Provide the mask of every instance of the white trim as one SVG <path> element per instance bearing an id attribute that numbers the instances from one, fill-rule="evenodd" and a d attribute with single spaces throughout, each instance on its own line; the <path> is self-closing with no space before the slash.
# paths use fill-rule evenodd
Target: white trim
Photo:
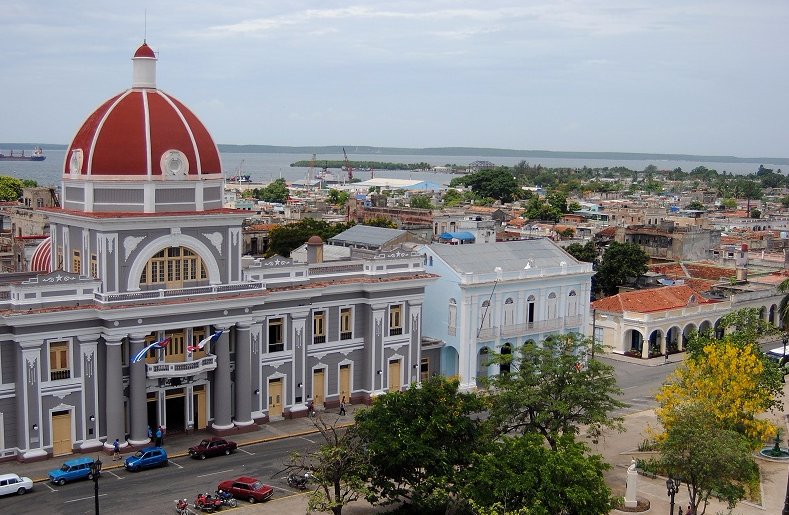
<path id="1" fill-rule="evenodd" d="M 151 241 L 142 248 L 131 267 L 127 279 L 127 291 L 140 291 L 140 278 L 142 271 L 152 257 L 158 252 L 163 249 L 176 246 L 187 247 L 196 252 L 201 259 L 207 270 L 207 276 L 210 284 L 220 284 L 221 280 L 219 268 L 214 256 L 208 247 L 196 238 L 182 233 L 176 234 L 168 234 Z"/>
<path id="2" fill-rule="evenodd" d="M 196 162 L 196 170 L 198 176 L 202 175 L 202 168 L 200 154 L 194 135 L 190 126 L 180 109 L 175 104 L 169 96 L 160 90 L 156 90 L 156 93 L 160 95 L 172 108 L 178 115 L 182 122 L 189 136 L 195 156 Z"/>

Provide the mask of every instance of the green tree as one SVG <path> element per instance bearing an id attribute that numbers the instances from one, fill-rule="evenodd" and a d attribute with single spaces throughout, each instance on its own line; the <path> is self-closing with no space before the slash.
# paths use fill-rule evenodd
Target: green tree
<path id="1" fill-rule="evenodd" d="M 568 212 L 567 201 L 566 195 L 558 191 L 554 191 L 546 195 L 546 202 L 553 208 L 560 213 L 563 214 Z"/>
<path id="2" fill-rule="evenodd" d="M 463 200 L 463 195 L 457 189 L 449 188 L 443 196 L 442 200 L 445 207 L 453 207 L 459 205 Z"/>
<path id="3" fill-rule="evenodd" d="M 257 199 L 267 202 L 272 202 L 285 203 L 287 200 L 289 191 L 285 179 L 279 178 L 262 188 L 258 188 L 254 190 L 254 194 Z"/>
<path id="4" fill-rule="evenodd" d="M 528 201 L 524 215 L 524 216 L 530 220 L 558 221 L 561 216 L 561 211 L 543 201 L 539 196 L 534 196 Z"/>
<path id="5" fill-rule="evenodd" d="M 545 447 L 543 439 L 536 434 L 526 434 L 518 436 L 499 439 L 483 452 L 474 452 L 471 467 L 465 472 L 463 495 L 475 506 L 490 509 L 499 504 L 509 510 L 521 510 L 530 515 L 577 514 L 592 515 L 609 513 L 611 509 L 611 493 L 604 479 L 603 472 L 611 467 L 598 455 L 588 455 L 588 449 L 584 444 L 575 442 L 571 435 L 565 435 L 559 439 L 555 450 Z"/>
<path id="6" fill-rule="evenodd" d="M 411 208 L 415 208 L 424 209 L 428 209 L 432 210 L 434 207 L 429 196 L 425 195 L 411 195 L 409 204 Z"/>
<path id="7" fill-rule="evenodd" d="M 459 487 L 458 475 L 469 465 L 472 453 L 484 444 L 484 422 L 472 414 L 482 411 L 483 403 L 475 394 L 458 392 L 458 379 L 448 379 L 441 376 L 434 376 L 419 384 L 413 384 L 405 391 L 390 392 L 375 398 L 371 406 L 355 413 L 356 426 L 369 451 L 372 470 L 370 485 L 373 493 L 367 498 L 375 503 L 399 502 L 405 499 L 424 513 L 445 506 L 450 494 Z"/>
<path id="8" fill-rule="evenodd" d="M 783 208 L 789 208 L 789 196 L 785 196 L 780 199 L 781 204 Z"/>
<path id="9" fill-rule="evenodd" d="M 504 202 L 511 202 L 515 199 L 519 198 L 520 189 L 517 180 L 513 177 L 512 172 L 504 168 L 497 168 L 493 170 L 485 170 L 467 175 L 463 177 L 453 179 L 450 183 L 450 187 L 461 185 L 468 186 L 477 197 L 482 198 L 489 197 Z"/>
<path id="10" fill-rule="evenodd" d="M 22 195 L 22 189 L 24 185 L 21 180 L 7 176 L 0 176 L 0 201 L 17 201 Z"/>
<path id="11" fill-rule="evenodd" d="M 590 241 L 585 244 L 573 243 L 564 248 L 565 250 L 575 258 L 580 261 L 592 263 L 596 263 L 597 259 L 597 249 L 594 242 Z"/>
<path id="12" fill-rule="evenodd" d="M 761 218 L 761 210 L 760 210 L 757 208 L 753 208 L 752 210 L 751 208 L 750 214 L 751 218 L 755 218 L 757 219 Z"/>
<path id="13" fill-rule="evenodd" d="M 372 226 L 377 227 L 397 229 L 397 223 L 390 219 L 383 216 L 379 216 L 371 218 L 365 220 L 362 225 Z"/>
<path id="14" fill-rule="evenodd" d="M 367 479 L 369 472 L 369 456 L 365 447 L 353 426 L 342 429 L 337 427 L 337 420 L 326 422 L 321 414 L 312 422 L 324 440 L 317 450 L 304 454 L 296 452 L 291 455 L 288 470 L 302 473 L 309 471 L 311 475 L 311 482 L 317 486 L 308 499 L 308 510 L 322 512 L 330 511 L 335 515 L 341 515 L 343 507 L 368 495 Z"/>
<path id="15" fill-rule="evenodd" d="M 568 212 L 574 212 L 578 211 L 582 209 L 581 205 L 578 202 L 574 201 L 568 204 L 567 209 Z"/>
<path id="16" fill-rule="evenodd" d="M 721 202 L 721 206 L 729 210 L 735 209 L 737 208 L 737 204 L 736 199 L 729 197 L 728 198 L 724 198 Z"/>
<path id="17" fill-rule="evenodd" d="M 587 427 L 589 433 L 594 439 L 606 428 L 620 428 L 622 419 L 610 416 L 612 411 L 627 406 L 615 397 L 621 393 L 611 366 L 595 359 L 585 359 L 592 346 L 591 339 L 583 339 L 574 334 L 567 334 L 547 337 L 540 346 L 530 341 L 514 350 L 514 354 L 495 354 L 490 361 L 502 365 L 505 371 L 497 375 L 482 379 L 482 384 L 496 394 L 489 397 L 489 418 L 499 434 L 512 433 L 535 433 L 543 436 L 552 449 L 556 450 L 562 435 L 578 433 L 582 425 Z"/>
<path id="18" fill-rule="evenodd" d="M 308 218 L 294 223 L 277 226 L 270 231 L 270 246 L 267 256 L 275 255 L 275 254 L 288 257 L 291 251 L 306 243 L 311 236 L 316 235 L 321 237 L 325 241 L 352 226 L 352 223 L 347 224 L 343 223 L 331 223 L 323 220 L 311 219 Z"/>
<path id="19" fill-rule="evenodd" d="M 328 197 L 329 202 L 334 205 L 341 206 L 345 206 L 350 197 L 349 192 L 337 190 L 333 188 L 329 190 Z"/>
<path id="20" fill-rule="evenodd" d="M 634 243 L 626 243 L 612 242 L 606 250 L 603 255 L 595 275 L 595 285 L 606 295 L 616 294 L 620 285 L 624 284 L 631 278 L 637 278 L 648 270 L 647 264 L 649 257 L 641 247 Z"/>
<path id="21" fill-rule="evenodd" d="M 704 211 L 706 208 L 704 204 L 697 200 L 693 200 L 687 205 L 685 207 L 686 210 L 695 210 Z"/>
<path id="22" fill-rule="evenodd" d="M 710 497 L 714 496 L 727 502 L 730 510 L 745 496 L 743 485 L 755 479 L 758 475 L 758 468 L 751 456 L 752 449 L 747 438 L 735 431 L 722 427 L 711 413 L 702 407 L 690 405 L 682 409 L 676 422 L 667 432 L 665 439 L 659 446 L 660 456 L 657 461 L 658 468 L 675 477 L 680 477 L 686 486 L 695 513 L 705 513 Z"/>

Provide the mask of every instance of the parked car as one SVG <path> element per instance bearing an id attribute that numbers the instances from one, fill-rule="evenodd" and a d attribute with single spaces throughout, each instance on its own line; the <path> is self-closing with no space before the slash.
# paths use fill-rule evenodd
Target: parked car
<path id="1" fill-rule="evenodd" d="M 766 351 L 766 356 L 771 360 L 777 363 L 781 368 L 784 375 L 789 374 L 789 349 L 786 355 L 784 355 L 784 347 L 778 347 L 773 349 Z"/>
<path id="2" fill-rule="evenodd" d="M 31 490 L 33 486 L 33 481 L 27 477 L 21 477 L 16 474 L 10 473 L 8 474 L 0 474 L 0 495 L 5 495 L 15 493 L 19 495 L 22 495 Z"/>
<path id="3" fill-rule="evenodd" d="M 48 476 L 50 481 L 58 485 L 63 485 L 67 482 L 83 479 L 93 479 L 93 475 L 91 467 L 94 461 L 91 457 L 82 457 L 66 461 L 59 469 L 49 471 Z"/>
<path id="4" fill-rule="evenodd" d="M 231 493 L 235 498 L 245 500 L 251 503 L 268 500 L 273 494 L 273 488 L 252 477 L 244 476 L 233 480 L 222 481 L 218 486 L 216 490 L 222 490 Z"/>
<path id="5" fill-rule="evenodd" d="M 168 457 L 165 450 L 160 447 L 147 447 L 140 450 L 132 456 L 127 457 L 124 462 L 125 468 L 130 471 L 135 472 L 143 469 L 167 465 L 168 461 Z"/>
<path id="6" fill-rule="evenodd" d="M 222 455 L 230 455 L 237 447 L 237 443 L 217 437 L 214 437 L 210 439 L 204 439 L 196 446 L 190 447 L 188 451 L 191 457 L 195 458 L 204 459 L 207 457 Z"/>

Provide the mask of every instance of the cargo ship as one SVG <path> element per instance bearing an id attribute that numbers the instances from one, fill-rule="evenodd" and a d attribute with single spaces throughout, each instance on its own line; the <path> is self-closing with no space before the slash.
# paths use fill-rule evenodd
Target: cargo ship
<path id="1" fill-rule="evenodd" d="M 35 147 L 30 154 L 26 155 L 24 150 L 20 153 L 16 153 L 12 150 L 7 154 L 0 153 L 0 161 L 44 161 L 46 158 L 41 147 Z"/>

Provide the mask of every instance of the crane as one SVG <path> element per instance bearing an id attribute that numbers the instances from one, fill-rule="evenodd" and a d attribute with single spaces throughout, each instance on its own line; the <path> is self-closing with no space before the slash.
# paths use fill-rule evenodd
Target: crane
<path id="1" fill-rule="evenodd" d="M 353 178 L 353 169 L 350 164 L 345 148 L 343 146 L 344 162 L 344 166 L 347 172 L 348 176 L 348 182 L 352 182 Z"/>

